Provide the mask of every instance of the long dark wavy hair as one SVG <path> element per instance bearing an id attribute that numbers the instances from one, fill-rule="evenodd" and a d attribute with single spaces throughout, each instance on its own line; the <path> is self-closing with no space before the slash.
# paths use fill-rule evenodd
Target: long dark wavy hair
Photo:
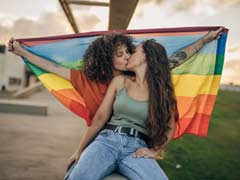
<path id="1" fill-rule="evenodd" d="M 168 124 L 173 115 L 176 122 L 177 122 L 179 117 L 177 109 L 177 104 L 172 82 L 171 78 L 171 74 L 167 54 L 165 48 L 161 44 L 157 43 L 154 39 L 143 41 L 142 46 L 145 54 L 148 67 L 147 68 L 147 79 L 149 91 L 149 98 L 148 119 L 146 125 L 150 132 L 149 139 L 149 145 L 152 147 L 163 145 L 168 139 L 166 133 L 170 128 Z"/>
<path id="2" fill-rule="evenodd" d="M 91 44 L 88 48 L 83 58 L 84 62 L 83 69 L 83 71 L 85 74 L 89 79 L 98 83 L 107 83 L 111 81 L 113 77 L 113 62 L 112 62 L 114 54 L 117 50 L 117 48 L 121 45 L 126 45 L 130 54 L 132 54 L 134 50 L 133 40 L 131 36 L 126 35 L 122 34 L 109 34 L 98 38 L 94 41 Z"/>

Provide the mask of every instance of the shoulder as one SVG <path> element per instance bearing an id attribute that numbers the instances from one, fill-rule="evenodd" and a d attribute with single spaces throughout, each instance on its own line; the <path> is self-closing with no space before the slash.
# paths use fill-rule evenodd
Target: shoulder
<path id="1" fill-rule="evenodd" d="M 114 77 L 111 82 L 110 85 L 114 87 L 116 91 L 118 91 L 124 87 L 125 83 L 125 81 L 130 77 L 125 75 L 120 75 L 115 77 Z"/>

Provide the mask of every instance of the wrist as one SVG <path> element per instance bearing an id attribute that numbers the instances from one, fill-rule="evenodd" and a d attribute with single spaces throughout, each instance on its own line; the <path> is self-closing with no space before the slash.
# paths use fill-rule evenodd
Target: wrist
<path id="1" fill-rule="evenodd" d="M 22 55 L 24 58 L 28 58 L 28 54 L 29 52 L 22 48 L 18 50 L 18 51 L 21 57 Z"/>
<path id="2" fill-rule="evenodd" d="M 157 147 L 159 148 L 155 147 L 157 148 L 151 148 L 151 150 L 157 154 L 161 151 L 161 148 Z"/>
<path id="3" fill-rule="evenodd" d="M 155 154 L 155 158 L 156 160 L 160 160 L 163 159 L 163 148 L 159 148 L 155 150 L 154 149 Z"/>
<path id="4" fill-rule="evenodd" d="M 202 41 L 203 45 L 204 45 L 211 41 L 211 37 L 209 37 L 209 33 L 203 37 Z"/>
<path id="5" fill-rule="evenodd" d="M 83 152 L 82 151 L 82 148 L 78 148 L 77 151 L 79 153 Z"/>
<path id="6" fill-rule="evenodd" d="M 84 149 L 83 147 L 79 146 L 77 149 L 78 154 L 79 153 L 82 153 Z"/>

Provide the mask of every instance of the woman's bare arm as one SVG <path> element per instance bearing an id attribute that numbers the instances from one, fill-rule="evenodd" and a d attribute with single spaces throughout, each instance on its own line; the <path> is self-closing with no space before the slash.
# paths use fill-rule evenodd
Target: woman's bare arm
<path id="1" fill-rule="evenodd" d="M 192 44 L 182 49 L 175 53 L 171 56 L 170 56 L 169 60 L 170 65 L 170 69 L 173 69 L 177 67 L 185 62 L 196 53 L 206 44 L 217 38 L 221 35 L 223 28 L 221 27 L 215 31 L 211 31 L 206 35 Z"/>
<path id="2" fill-rule="evenodd" d="M 70 80 L 70 69 L 65 67 L 60 66 L 48 60 L 34 54 L 26 50 L 22 47 L 20 43 L 12 38 L 10 40 L 8 44 L 9 46 L 8 48 L 10 52 L 12 52 L 16 55 L 21 56 L 25 58 L 31 63 L 42 69 L 57 75 L 67 80 Z"/>
<path id="3" fill-rule="evenodd" d="M 117 90 L 117 86 L 119 85 L 119 79 L 120 77 L 118 76 L 113 79 L 109 85 L 103 100 L 93 118 L 91 126 L 88 127 L 86 132 L 81 139 L 78 147 L 73 154 L 69 159 L 67 163 L 67 170 L 73 162 L 77 162 L 85 148 L 89 145 L 106 123 L 108 120 L 112 112 L 113 104 L 115 98 L 115 94 Z"/>
<path id="4" fill-rule="evenodd" d="M 115 98 L 115 93 L 117 92 L 117 88 L 122 80 L 122 76 L 118 76 L 113 79 L 108 88 L 104 97 L 104 98 L 92 120 L 92 125 L 88 127 L 87 131 L 82 138 L 78 147 L 78 151 L 81 153 L 85 148 L 95 137 L 98 133 L 104 126 L 109 119 L 111 115 L 113 107 L 113 103 Z"/>

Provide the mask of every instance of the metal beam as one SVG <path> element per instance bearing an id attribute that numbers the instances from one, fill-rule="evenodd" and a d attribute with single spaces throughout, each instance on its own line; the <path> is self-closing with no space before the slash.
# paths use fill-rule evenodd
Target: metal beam
<path id="1" fill-rule="evenodd" d="M 110 3 L 103 2 L 99 2 L 89 1 L 75 0 L 67 0 L 67 3 L 71 4 L 84 5 L 90 6 L 88 5 L 93 6 L 107 6 L 108 8 L 109 4 Z"/>
<path id="2" fill-rule="evenodd" d="M 75 0 L 59 0 L 60 3 L 64 11 L 66 16 L 72 27 L 75 33 L 79 33 L 79 31 L 78 27 L 76 23 L 70 7 L 69 8 L 69 4 L 83 5 L 94 6 L 105 6 L 110 7 L 108 28 L 109 30 L 118 29 L 127 29 L 128 26 L 136 7 L 138 2 L 138 0 L 110 0 L 110 3 L 102 2 L 91 1 Z"/>
<path id="3" fill-rule="evenodd" d="M 65 15 L 66 15 L 68 20 L 71 25 L 71 26 L 73 29 L 75 33 L 79 33 L 79 30 L 76 23 L 71 10 L 69 7 L 68 2 L 67 4 L 66 0 L 59 0 L 60 3 L 64 11 Z"/>
<path id="4" fill-rule="evenodd" d="M 109 23 L 108 29 L 110 30 L 117 29 L 127 29 L 128 26 L 134 12 L 138 2 L 138 0 L 120 0 L 122 1 L 116 0 L 111 0 L 110 3 Z"/>

